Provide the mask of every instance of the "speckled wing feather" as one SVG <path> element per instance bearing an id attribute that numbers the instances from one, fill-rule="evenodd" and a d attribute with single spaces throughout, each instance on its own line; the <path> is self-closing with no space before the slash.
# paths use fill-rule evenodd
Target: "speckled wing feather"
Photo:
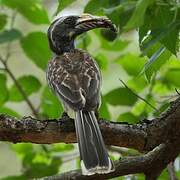
<path id="1" fill-rule="evenodd" d="M 71 108 L 75 110 L 85 109 L 88 110 L 96 110 L 99 105 L 100 96 L 99 98 L 100 84 L 100 73 L 96 64 L 93 60 L 89 55 L 89 54 L 80 50 L 73 50 L 73 51 L 65 53 L 61 56 L 57 56 L 49 62 L 47 73 L 47 78 L 50 86 L 63 101 Z"/>

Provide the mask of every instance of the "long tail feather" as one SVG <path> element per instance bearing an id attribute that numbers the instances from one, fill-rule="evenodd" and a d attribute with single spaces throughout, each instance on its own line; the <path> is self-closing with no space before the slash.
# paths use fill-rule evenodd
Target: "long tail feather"
<path id="1" fill-rule="evenodd" d="M 112 171 L 113 171 L 113 165 L 109 157 L 102 137 L 96 117 L 94 111 L 86 111 L 82 110 L 77 112 L 76 113 L 76 118 L 75 122 L 76 126 L 76 131 L 78 140 L 80 155 L 81 161 L 82 173 L 85 175 L 91 175 L 97 173 L 101 174 L 108 173 Z"/>

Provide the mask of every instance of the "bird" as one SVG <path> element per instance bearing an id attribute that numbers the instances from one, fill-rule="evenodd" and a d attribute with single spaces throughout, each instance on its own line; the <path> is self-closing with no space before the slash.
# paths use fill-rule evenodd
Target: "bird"
<path id="1" fill-rule="evenodd" d="M 98 119 L 96 115 L 101 101 L 101 94 L 100 90 L 101 86 L 101 75 L 100 70 L 96 62 L 90 54 L 84 50 L 75 48 L 75 41 L 76 37 L 90 30 L 97 28 L 105 28 L 115 32 L 117 31 L 116 27 L 111 20 L 106 17 L 95 16 L 90 14 L 83 14 L 77 15 L 62 16 L 53 21 L 48 28 L 47 35 L 50 49 L 54 54 L 53 58 L 48 63 L 46 75 L 49 86 L 62 103 L 64 108 L 64 112 L 68 113 L 69 109 L 75 113 L 75 126 L 80 155 L 82 173 L 83 175 L 104 174 L 114 171 L 114 167 L 113 162 L 109 157 L 98 123 Z"/>

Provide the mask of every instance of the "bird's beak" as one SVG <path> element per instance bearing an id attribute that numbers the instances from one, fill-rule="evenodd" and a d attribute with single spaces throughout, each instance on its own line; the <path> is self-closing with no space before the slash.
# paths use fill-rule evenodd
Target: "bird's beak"
<path id="1" fill-rule="evenodd" d="M 113 31 L 113 32 L 117 32 L 117 28 L 116 27 L 112 22 L 111 20 L 106 17 L 103 17 L 93 16 L 89 14 L 84 14 L 80 16 L 79 15 L 79 19 L 78 17 L 75 27 L 75 28 L 79 34 L 90 30 L 92 29 L 99 28 L 107 28 Z"/>

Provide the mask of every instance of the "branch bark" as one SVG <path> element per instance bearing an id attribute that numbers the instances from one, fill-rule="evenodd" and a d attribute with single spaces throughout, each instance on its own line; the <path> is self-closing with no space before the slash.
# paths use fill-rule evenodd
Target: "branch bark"
<path id="1" fill-rule="evenodd" d="M 159 117 L 150 121 L 146 120 L 134 125 L 121 123 L 116 123 L 100 119 L 99 124 L 106 144 L 137 149 L 141 152 L 149 152 L 146 154 L 141 156 L 122 159 L 116 162 L 116 171 L 106 175 L 98 175 L 86 177 L 88 179 L 95 177 L 99 179 L 104 178 L 113 177 L 135 173 L 144 172 L 147 179 L 156 179 L 164 168 L 177 157 L 180 151 L 180 98 L 172 103 L 168 111 L 167 111 Z M 44 144 L 48 144 L 60 142 L 71 143 L 76 142 L 75 129 L 73 120 L 66 116 L 63 117 L 59 120 L 38 120 L 31 117 L 25 117 L 19 120 L 15 118 L 5 115 L 0 115 L 0 141 L 7 141 L 15 143 L 20 142 L 28 142 Z M 81 175 L 80 169 L 76 171 L 72 171 L 58 176 L 58 178 L 68 177 L 68 179 L 83 179 L 85 177 Z M 53 179 L 57 177 L 54 175 Z"/>

